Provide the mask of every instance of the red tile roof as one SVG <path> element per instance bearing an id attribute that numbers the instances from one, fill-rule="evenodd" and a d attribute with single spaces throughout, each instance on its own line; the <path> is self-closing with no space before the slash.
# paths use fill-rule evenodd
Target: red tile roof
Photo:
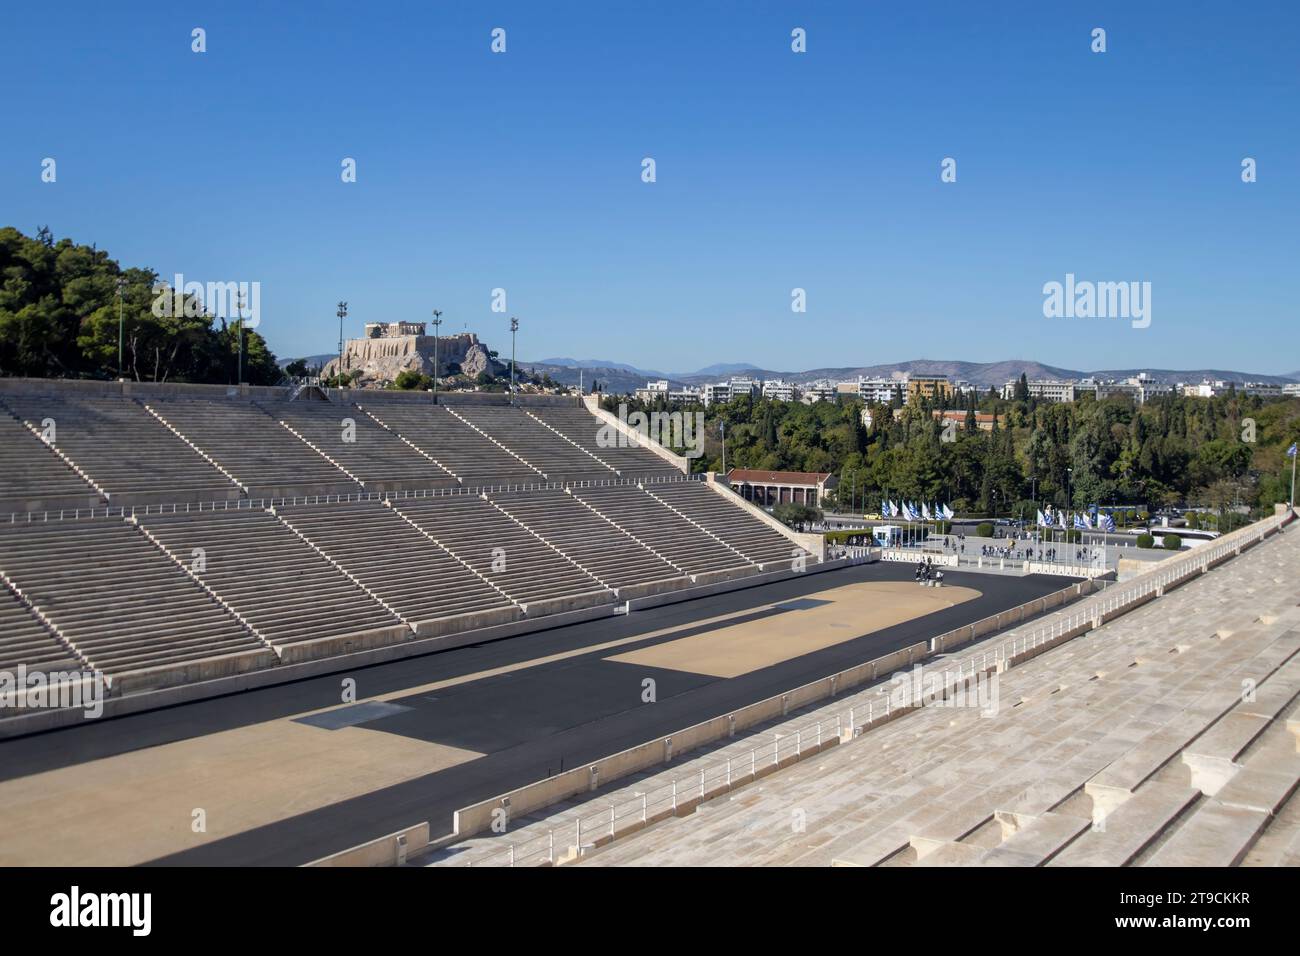
<path id="1" fill-rule="evenodd" d="M 815 486 L 822 483 L 831 477 L 831 473 L 815 473 L 780 471 L 767 471 L 740 469 L 732 469 L 726 474 L 729 482 L 772 483 Z"/>

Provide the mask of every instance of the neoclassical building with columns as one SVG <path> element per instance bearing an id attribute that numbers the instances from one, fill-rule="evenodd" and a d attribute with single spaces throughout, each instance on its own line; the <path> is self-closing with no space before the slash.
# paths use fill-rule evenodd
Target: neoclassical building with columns
<path id="1" fill-rule="evenodd" d="M 726 476 L 726 480 L 735 491 L 747 500 L 765 508 L 783 503 L 803 504 L 816 508 L 826 493 L 837 486 L 839 480 L 834 474 L 781 471 L 767 471 L 744 469 L 731 469 Z"/>

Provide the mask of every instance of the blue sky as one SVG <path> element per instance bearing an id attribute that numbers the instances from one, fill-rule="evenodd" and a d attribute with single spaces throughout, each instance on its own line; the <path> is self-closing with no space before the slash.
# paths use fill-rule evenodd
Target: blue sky
<path id="1" fill-rule="evenodd" d="M 9 86 L 0 141 L 0 223 L 96 243 L 121 261 L 199 280 L 261 281 L 262 332 L 280 356 L 331 351 L 337 338 L 334 303 L 349 300 L 353 335 L 366 320 L 426 319 L 440 307 L 447 332 L 467 328 L 508 354 L 508 314 L 520 317 L 519 357 L 602 357 L 676 372 L 731 360 L 788 370 L 933 358 L 987 361 L 1021 357 L 1069 367 L 1221 367 L 1279 375 L 1300 368 L 1295 280 L 1300 242 L 1300 3 L 986 3 L 425 3 L 10 4 L 0 46 Z M 1152 325 L 1141 330 L 1120 319 L 1044 319 L 1042 285 L 1069 274 L 1096 281 L 1151 281 Z M 490 312 L 492 288 L 506 288 L 509 314 Z M 40 182 L 41 159 L 57 158 L 58 182 Z M 807 29 L 808 53 L 790 52 L 792 28 Z M 1258 183 L 1241 183 L 1242 158 L 1257 159 Z M 1107 53 L 1090 52 L 1092 28 L 1107 29 Z M 790 312 L 792 288 L 807 289 L 807 313 Z M 206 29 L 208 53 L 190 52 L 192 28 Z M 944 157 L 957 159 L 957 183 L 939 182 Z M 358 182 L 340 181 L 342 158 L 357 159 Z M 490 52 L 492 28 L 506 29 L 507 53 Z M 641 182 L 641 160 L 656 159 L 657 183 Z"/>

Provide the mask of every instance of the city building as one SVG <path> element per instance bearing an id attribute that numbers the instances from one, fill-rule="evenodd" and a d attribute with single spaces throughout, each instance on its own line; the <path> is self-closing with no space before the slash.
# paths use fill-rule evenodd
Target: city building
<path id="1" fill-rule="evenodd" d="M 794 401 L 796 397 L 796 388 L 795 383 L 778 380 L 763 380 L 761 387 L 761 393 L 764 398 L 785 401 Z"/>
<path id="2" fill-rule="evenodd" d="M 1076 397 L 1076 383 L 1067 381 L 1045 380 L 1031 380 L 1027 382 L 1029 396 L 1034 399 L 1049 402 L 1074 402 Z M 1015 379 L 1006 383 L 1001 390 L 1001 397 L 1005 400 L 1013 400 L 1019 380 Z"/>
<path id="3" fill-rule="evenodd" d="M 923 398 L 932 401 L 946 402 L 952 398 L 954 392 L 952 384 L 946 376 L 911 376 L 907 382 L 907 403 L 912 404 Z"/>
<path id="4" fill-rule="evenodd" d="M 640 400 L 648 401 L 663 400 L 673 403 L 693 403 L 701 400 L 700 390 L 689 386 L 673 388 L 667 380 L 649 381 L 646 386 L 635 391 L 635 397 Z"/>

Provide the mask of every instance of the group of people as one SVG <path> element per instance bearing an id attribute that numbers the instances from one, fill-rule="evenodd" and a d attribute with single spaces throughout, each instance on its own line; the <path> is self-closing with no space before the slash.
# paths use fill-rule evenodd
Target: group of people
<path id="1" fill-rule="evenodd" d="M 940 567 L 934 565 L 931 558 L 927 557 L 917 563 L 915 571 L 915 579 L 917 583 L 924 585 L 932 583 L 936 586 L 941 586 L 943 579 L 943 573 Z"/>

